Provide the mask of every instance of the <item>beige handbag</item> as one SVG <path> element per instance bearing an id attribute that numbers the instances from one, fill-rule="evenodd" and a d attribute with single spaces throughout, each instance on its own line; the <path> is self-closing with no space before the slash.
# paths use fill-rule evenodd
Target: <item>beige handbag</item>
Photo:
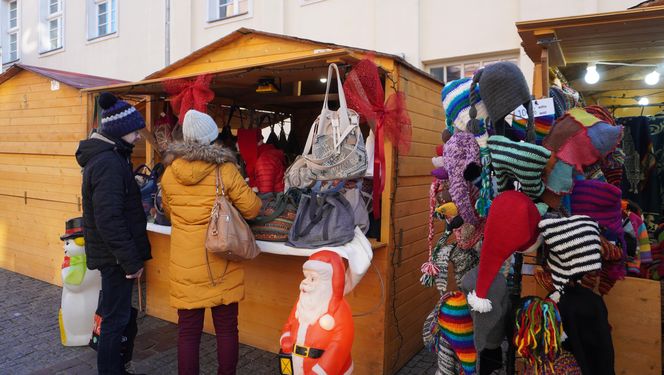
<path id="1" fill-rule="evenodd" d="M 327 86 L 322 110 L 312 126 L 302 155 L 298 157 L 285 174 L 285 182 L 286 188 L 291 187 L 304 188 L 309 187 L 316 181 L 328 181 L 340 179 L 351 179 L 364 177 L 368 166 L 367 153 L 363 137 L 359 126 L 360 118 L 357 112 L 347 107 L 343 87 L 336 64 L 331 64 L 328 69 Z M 337 111 L 330 110 L 328 106 L 328 99 L 333 72 L 336 74 L 339 101 L 340 105 Z"/>
<path id="2" fill-rule="evenodd" d="M 220 174 L 219 166 L 216 169 L 216 198 L 213 206 L 205 240 L 206 254 L 209 275 L 213 285 L 215 285 L 207 257 L 208 252 L 218 255 L 229 261 L 233 261 L 238 262 L 255 258 L 260 252 L 250 227 L 238 211 L 226 197 L 225 190 Z"/>

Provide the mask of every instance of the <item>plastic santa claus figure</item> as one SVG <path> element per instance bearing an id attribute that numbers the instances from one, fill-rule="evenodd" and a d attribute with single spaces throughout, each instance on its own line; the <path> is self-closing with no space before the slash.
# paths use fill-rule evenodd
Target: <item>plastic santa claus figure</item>
<path id="1" fill-rule="evenodd" d="M 300 295 L 284 327 L 280 342 L 283 353 L 292 353 L 293 374 L 340 375 L 351 374 L 353 370 L 351 351 L 354 334 L 354 326 L 350 308 L 344 298 L 345 274 L 343 261 L 337 253 L 325 250 L 313 254 L 303 265 L 304 280 L 300 283 Z"/>

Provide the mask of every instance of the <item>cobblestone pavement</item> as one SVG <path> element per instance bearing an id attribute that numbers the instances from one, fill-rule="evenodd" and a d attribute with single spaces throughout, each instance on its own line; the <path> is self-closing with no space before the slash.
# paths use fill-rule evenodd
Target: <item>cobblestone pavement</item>
<path id="1" fill-rule="evenodd" d="M 61 288 L 15 273 L 0 269 L 0 374 L 20 375 L 27 374 L 41 375 L 52 374 L 96 374 L 96 352 L 86 347 L 65 347 L 60 344 L 59 330 L 57 318 L 61 295 Z M 138 373 L 167 375 L 177 373 L 176 339 L 177 335 L 176 325 L 150 316 L 138 316 L 139 332 L 135 344 L 133 370 Z M 245 345 L 240 345 L 240 356 L 237 375 L 278 374 L 276 355 Z M 399 371 L 397 375 L 427 375 L 435 373 L 434 362 L 434 355 L 423 350 Z M 201 343 L 201 374 L 216 374 L 216 343 L 212 335 L 204 334 Z"/>

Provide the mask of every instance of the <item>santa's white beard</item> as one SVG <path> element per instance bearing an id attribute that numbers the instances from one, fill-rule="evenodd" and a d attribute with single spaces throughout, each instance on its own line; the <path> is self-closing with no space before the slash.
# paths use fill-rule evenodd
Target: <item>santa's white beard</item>
<path id="1" fill-rule="evenodd" d="M 311 325 L 315 322 L 328 311 L 329 303 L 333 293 L 330 280 L 326 282 L 322 281 L 315 286 L 314 290 L 302 291 L 301 290 L 296 311 L 296 317 L 301 325 Z"/>

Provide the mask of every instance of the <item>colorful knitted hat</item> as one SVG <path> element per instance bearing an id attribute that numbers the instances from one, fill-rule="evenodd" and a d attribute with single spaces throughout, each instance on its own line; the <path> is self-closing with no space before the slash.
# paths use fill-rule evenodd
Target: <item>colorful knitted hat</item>
<path id="1" fill-rule="evenodd" d="M 108 93 L 102 93 L 99 97 L 98 102 L 102 110 L 101 122 L 99 128 L 102 133 L 111 137 L 118 139 L 134 131 L 145 128 L 146 124 L 140 113 L 131 105 L 125 101 L 119 99 L 112 94 Z"/>
<path id="2" fill-rule="evenodd" d="M 554 286 L 560 293 L 569 281 L 588 272 L 601 269 L 600 237 L 599 226 L 588 216 L 577 215 L 569 217 L 545 219 L 540 222 L 539 226 L 549 251 L 546 262 L 551 271 Z"/>
<path id="3" fill-rule="evenodd" d="M 516 347 L 517 354 L 524 359 L 529 367 L 533 367 L 538 375 L 544 368 L 553 371 L 553 364 L 561 349 L 562 335 L 563 330 L 560 313 L 555 302 L 550 299 L 542 299 L 538 297 L 526 297 L 522 300 L 522 304 L 517 310 L 515 320 L 516 326 L 514 334 L 514 343 Z"/>
<path id="4" fill-rule="evenodd" d="M 588 133 L 587 128 L 599 122 L 600 120 L 579 108 L 574 108 L 557 120 L 549 133 L 542 143 L 547 149 L 555 153 L 557 158 L 574 167 L 582 174 L 584 166 L 589 166 L 595 164 L 602 156 L 593 143 Z"/>
<path id="5" fill-rule="evenodd" d="M 480 255 L 479 274 L 475 290 L 468 293 L 468 301 L 473 310 L 484 313 L 492 310 L 492 303 L 487 297 L 491 285 L 503 263 L 515 252 L 522 252 L 532 250 L 539 246 L 538 235 L 539 237 L 538 226 L 541 216 L 533 201 L 524 194 L 516 191 L 507 191 L 498 195 L 494 200 L 488 215 L 484 231 L 484 238 Z"/>
<path id="6" fill-rule="evenodd" d="M 486 348 L 493 349 L 500 347 L 503 341 L 505 334 L 505 329 L 504 320 L 508 311 L 509 306 L 509 302 L 507 290 L 507 283 L 505 277 L 499 273 L 494 279 L 489 289 L 487 298 L 490 300 L 493 307 L 491 311 L 485 313 L 481 313 L 471 310 L 470 312 L 473 321 L 474 341 L 476 350 L 480 352 Z M 458 287 L 466 294 L 475 289 L 478 276 L 478 268 L 475 267 L 463 276 Z"/>
<path id="7" fill-rule="evenodd" d="M 465 132 L 456 132 L 445 145 L 445 149 L 443 155 L 444 166 L 449 175 L 450 191 L 452 199 L 456 205 L 464 222 L 472 224 L 477 224 L 478 218 L 471 200 L 469 182 L 475 179 L 480 173 L 479 147 L 472 134 Z"/>
<path id="8" fill-rule="evenodd" d="M 622 221 L 621 197 L 622 193 L 618 187 L 602 181 L 594 180 L 580 180 L 575 182 L 571 197 L 571 213 L 574 215 L 587 215 L 601 225 L 605 229 L 605 235 L 609 240 L 618 241 L 624 245 L 624 232 Z"/>
<path id="9" fill-rule="evenodd" d="M 453 135 L 455 128 L 461 131 L 466 131 L 468 122 L 470 118 L 469 112 L 470 108 L 470 87 L 472 82 L 472 78 L 464 78 L 452 81 L 446 84 L 442 91 L 442 101 L 445 112 L 447 128 Z M 486 119 L 488 115 L 485 107 L 481 100 L 474 104 L 477 112 L 476 117 L 483 127 Z M 479 90 L 477 87 L 475 95 L 479 96 Z"/>
<path id="10" fill-rule="evenodd" d="M 488 142 L 492 163 L 497 179 L 499 191 L 513 190 L 513 187 L 509 185 L 510 178 L 517 180 L 520 184 L 523 192 L 533 199 L 539 197 L 543 192 L 545 187 L 542 178 L 543 173 L 552 153 L 543 147 L 533 144 L 521 142 L 514 142 L 503 136 L 491 136 Z"/>
<path id="11" fill-rule="evenodd" d="M 605 157 L 614 151 L 619 145 L 623 135 L 623 127 L 610 125 L 609 123 L 603 122 L 599 122 L 586 129 L 588 134 L 594 147 L 595 147 L 602 157 Z"/>
<path id="12" fill-rule="evenodd" d="M 466 299 L 463 293 L 457 291 L 447 293 L 442 296 L 437 318 L 438 320 L 438 325 L 434 330 L 434 337 L 439 329 L 445 340 L 450 344 L 461 364 L 465 375 L 471 375 L 476 373 L 477 353 L 473 340 L 473 323 Z"/>
<path id="13" fill-rule="evenodd" d="M 449 343 L 442 336 L 439 329 L 437 330 L 438 334 L 434 337 L 433 332 L 438 325 L 438 314 L 440 307 L 440 302 L 438 303 L 427 317 L 423 326 L 423 331 L 422 336 L 425 347 L 429 350 L 437 353 L 437 364 L 438 368 L 437 374 L 442 375 L 458 375 L 460 372 L 460 363 Z"/>

